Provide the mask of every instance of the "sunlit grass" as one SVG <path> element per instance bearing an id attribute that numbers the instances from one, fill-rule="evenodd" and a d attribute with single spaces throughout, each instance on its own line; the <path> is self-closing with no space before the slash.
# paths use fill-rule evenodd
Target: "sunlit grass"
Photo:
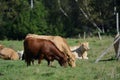
<path id="1" fill-rule="evenodd" d="M 0 44 L 4 45 L 6 47 L 13 48 L 11 49 L 18 50 L 23 50 L 23 41 L 13 40 L 8 40 L 10 41 L 7 40 L 3 40 L 5 41 L 0 41 Z"/>
<path id="2" fill-rule="evenodd" d="M 95 60 L 101 55 L 103 51 L 109 47 L 112 43 L 114 38 L 112 37 L 103 37 L 102 41 L 101 39 L 100 41 L 99 38 L 94 37 L 92 38 L 86 38 L 86 40 L 82 39 L 67 39 L 68 44 L 71 46 L 76 45 L 80 42 L 88 41 L 91 49 L 88 51 L 88 55 L 89 59 L 87 60 L 77 60 L 76 63 L 77 66 L 74 68 L 69 67 L 69 66 L 66 68 L 60 66 L 57 61 L 54 62 L 54 66 L 56 67 L 49 67 L 48 68 L 47 63 L 44 59 L 40 65 L 36 63 L 38 62 L 36 61 L 35 60 L 35 65 L 30 65 L 32 66 L 27 67 L 25 62 L 20 60 L 16 61 L 4 60 L 0 59 L 0 80 L 119 80 L 120 78 L 120 65 L 119 61 L 114 60 L 110 59 L 113 58 L 115 54 L 114 49 L 115 48 L 112 48 L 108 51 L 106 55 L 104 55 L 98 63 L 95 63 Z M 21 51 L 23 48 L 23 41 L 0 41 L 0 44 L 2 44 L 8 47 L 10 47 L 10 44 L 16 50 L 20 49 Z"/>

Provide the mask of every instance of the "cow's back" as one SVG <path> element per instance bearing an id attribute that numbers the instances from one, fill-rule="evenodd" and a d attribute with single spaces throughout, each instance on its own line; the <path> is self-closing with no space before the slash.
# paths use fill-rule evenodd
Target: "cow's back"
<path id="1" fill-rule="evenodd" d="M 39 47 L 40 43 L 42 46 L 42 43 L 37 41 L 37 39 L 34 39 L 31 37 L 27 38 L 25 38 L 24 43 L 24 54 L 29 56 L 30 57 L 39 55 L 36 53 L 38 53 L 40 46 Z"/>
<path id="2" fill-rule="evenodd" d="M 26 38 L 24 42 L 24 45 L 25 51 L 29 52 L 29 54 L 32 53 L 32 55 L 36 55 L 40 52 L 39 51 L 43 52 L 47 50 L 48 51 L 52 49 L 52 50 L 56 49 L 59 50 L 54 43 L 49 40 L 37 38 L 31 37 L 27 38 Z M 28 53 L 27 52 L 27 54 L 28 54 Z"/>

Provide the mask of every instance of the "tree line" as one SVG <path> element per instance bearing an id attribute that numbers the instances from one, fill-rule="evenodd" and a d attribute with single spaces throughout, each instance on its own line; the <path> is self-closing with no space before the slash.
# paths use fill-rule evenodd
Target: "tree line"
<path id="1" fill-rule="evenodd" d="M 116 34 L 116 12 L 120 12 L 120 5 L 117 4 L 120 2 L 119 0 L 0 0 L 0 39 L 22 39 L 29 33 L 33 33 L 43 35 L 59 35 L 65 37 L 74 37 L 78 36 L 79 33 L 81 37 L 82 36 L 85 31 L 88 36 L 96 35 L 98 31 L 99 32 L 102 34 L 107 35 L 112 35 Z M 31 3 L 33 3 L 33 7 L 31 7 Z"/>

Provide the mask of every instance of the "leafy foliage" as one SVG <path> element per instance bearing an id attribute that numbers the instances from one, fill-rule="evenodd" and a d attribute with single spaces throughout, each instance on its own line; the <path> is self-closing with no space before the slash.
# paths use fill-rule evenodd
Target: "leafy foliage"
<path id="1" fill-rule="evenodd" d="M 113 13 L 115 13 L 114 9 L 115 5 L 118 13 L 120 10 L 120 6 L 118 5 L 119 1 L 120 0 L 64 0 L 33 0 L 33 8 L 31 8 L 31 0 L 0 0 L 0 39 L 22 39 L 27 35 L 25 34 L 32 33 L 48 35 L 58 35 L 66 37 L 73 37 L 79 34 L 83 35 L 84 32 L 87 32 L 87 35 L 90 35 L 91 32 L 94 36 L 98 30 L 99 29 L 106 34 L 114 35 L 116 32 L 116 15 Z"/>

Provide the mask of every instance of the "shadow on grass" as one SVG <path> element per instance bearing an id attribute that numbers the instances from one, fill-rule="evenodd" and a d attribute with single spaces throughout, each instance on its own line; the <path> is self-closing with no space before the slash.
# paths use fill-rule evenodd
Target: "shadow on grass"
<path id="1" fill-rule="evenodd" d="M 51 65 L 53 66 L 48 66 L 52 68 L 56 68 L 58 67 Z"/>
<path id="2" fill-rule="evenodd" d="M 5 74 L 0 73 L 0 76 L 3 76 Z"/>
<path id="3" fill-rule="evenodd" d="M 112 61 L 117 60 L 115 58 L 112 58 L 108 59 L 100 60 L 100 62 L 107 61 Z"/>
<path id="4" fill-rule="evenodd" d="M 56 74 L 53 72 L 49 72 L 47 73 L 43 73 L 42 76 L 50 76 Z"/>

